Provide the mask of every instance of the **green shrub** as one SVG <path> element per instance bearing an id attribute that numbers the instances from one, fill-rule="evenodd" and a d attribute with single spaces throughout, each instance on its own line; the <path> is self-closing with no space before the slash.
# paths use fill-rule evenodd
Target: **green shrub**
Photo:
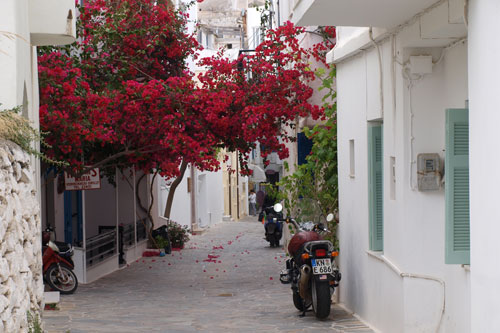
<path id="1" fill-rule="evenodd" d="M 168 239 L 166 239 L 163 237 L 159 235 L 155 237 L 155 241 L 158 248 L 161 249 L 168 247 L 169 243 Z"/>

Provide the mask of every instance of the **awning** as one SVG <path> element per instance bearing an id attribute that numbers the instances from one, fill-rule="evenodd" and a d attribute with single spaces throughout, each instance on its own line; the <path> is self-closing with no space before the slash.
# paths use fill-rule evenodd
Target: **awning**
<path id="1" fill-rule="evenodd" d="M 252 174 L 249 178 L 250 181 L 257 183 L 262 182 L 266 182 L 267 180 L 266 175 L 264 171 L 260 166 L 253 164 L 248 164 L 248 167 L 251 171 L 252 169 Z"/>

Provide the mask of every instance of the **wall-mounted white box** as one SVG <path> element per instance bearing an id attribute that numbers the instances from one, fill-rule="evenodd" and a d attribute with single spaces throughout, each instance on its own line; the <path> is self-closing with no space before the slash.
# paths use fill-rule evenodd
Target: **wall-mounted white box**
<path id="1" fill-rule="evenodd" d="M 419 56 L 410 56 L 410 70 L 412 74 L 428 74 L 432 73 L 432 56 L 428 55 L 423 55 Z"/>

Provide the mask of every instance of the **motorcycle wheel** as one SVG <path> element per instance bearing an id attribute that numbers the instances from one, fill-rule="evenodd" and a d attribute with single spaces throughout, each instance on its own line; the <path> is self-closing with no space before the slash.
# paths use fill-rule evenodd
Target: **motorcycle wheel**
<path id="1" fill-rule="evenodd" d="M 300 311 L 304 311 L 305 306 L 304 303 L 305 303 L 303 299 L 302 299 L 297 291 L 293 291 L 293 302 L 296 309 Z"/>
<path id="2" fill-rule="evenodd" d="M 76 276 L 69 266 L 63 263 L 60 263 L 60 268 L 56 265 L 52 265 L 47 271 L 45 275 L 45 279 L 49 285 L 51 289 L 58 290 L 62 294 L 70 294 L 74 293 L 78 285 L 78 281 Z"/>
<path id="3" fill-rule="evenodd" d="M 279 234 L 274 234 L 274 243 L 276 247 L 279 247 L 280 239 L 278 235 Z"/>
<path id="4" fill-rule="evenodd" d="M 313 310 L 315 314 L 318 319 L 324 319 L 328 317 L 330 313 L 331 303 L 331 298 L 330 293 L 329 286 L 328 282 L 317 282 L 313 277 L 312 282 L 312 300 Z"/>

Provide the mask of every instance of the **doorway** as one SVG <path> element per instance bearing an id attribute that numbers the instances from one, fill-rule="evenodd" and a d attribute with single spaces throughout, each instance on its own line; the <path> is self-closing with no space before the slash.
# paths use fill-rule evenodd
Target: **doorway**
<path id="1" fill-rule="evenodd" d="M 70 243 L 76 246 L 82 246 L 83 242 L 83 218 L 82 191 L 64 191 L 64 228 L 65 242 Z"/>

